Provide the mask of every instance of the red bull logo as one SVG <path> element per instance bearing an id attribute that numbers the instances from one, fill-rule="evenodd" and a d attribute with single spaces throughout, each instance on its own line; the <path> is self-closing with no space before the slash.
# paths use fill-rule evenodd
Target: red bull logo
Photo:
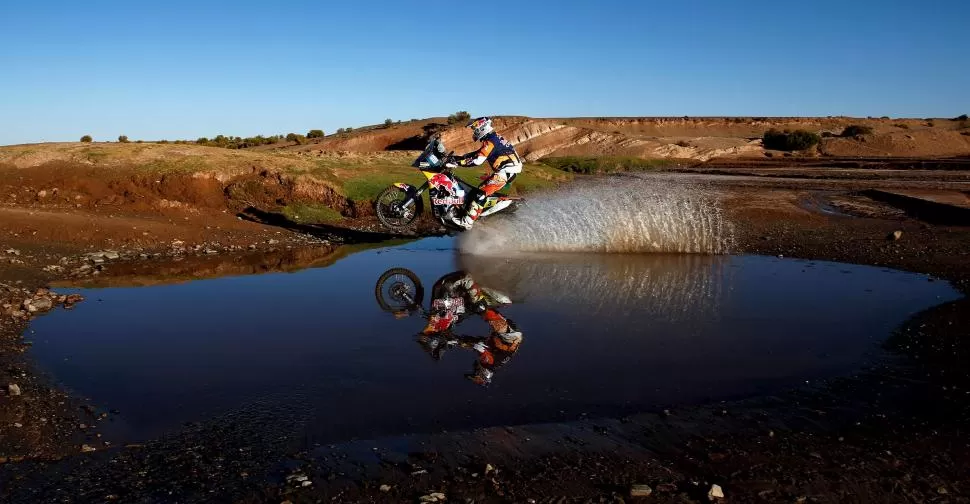
<path id="1" fill-rule="evenodd" d="M 435 187 L 439 189 L 445 189 L 450 193 L 454 193 L 455 186 L 455 182 L 450 179 L 446 174 L 438 173 L 430 178 L 430 183 Z"/>

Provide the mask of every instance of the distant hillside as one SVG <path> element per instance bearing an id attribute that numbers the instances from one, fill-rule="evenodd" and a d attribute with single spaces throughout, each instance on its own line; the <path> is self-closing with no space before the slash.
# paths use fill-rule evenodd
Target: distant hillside
<path id="1" fill-rule="evenodd" d="M 967 121 L 908 119 L 866 119 L 842 117 L 820 118 L 665 117 L 540 119 L 517 117 L 495 117 L 496 130 L 515 144 L 520 153 L 530 162 L 546 157 L 577 156 L 631 156 L 650 159 L 657 158 L 687 159 L 704 161 L 717 157 L 759 157 L 765 155 L 760 139 L 768 129 L 787 130 L 803 129 L 824 136 L 820 145 L 809 154 L 827 156 L 922 157 L 970 155 L 970 126 Z M 462 153 L 475 149 L 468 130 L 461 125 L 447 125 L 445 118 L 432 118 L 387 126 L 373 126 L 309 141 L 302 145 L 261 147 L 317 154 L 329 152 L 370 152 L 388 150 L 417 150 L 422 148 L 431 133 L 441 132 L 448 147 Z M 852 124 L 872 128 L 872 134 L 849 138 L 839 138 L 844 129 Z"/>

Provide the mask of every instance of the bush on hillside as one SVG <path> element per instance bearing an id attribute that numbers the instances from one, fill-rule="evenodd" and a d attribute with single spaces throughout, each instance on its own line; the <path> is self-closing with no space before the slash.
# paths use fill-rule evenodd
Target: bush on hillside
<path id="1" fill-rule="evenodd" d="M 454 124 L 465 124 L 471 120 L 471 115 L 466 111 L 459 111 L 455 113 L 448 116 L 447 121 L 449 125 Z"/>
<path id="2" fill-rule="evenodd" d="M 285 140 L 291 142 L 298 142 L 298 138 L 299 138 L 297 134 L 291 132 L 286 135 Z"/>
<path id="3" fill-rule="evenodd" d="M 320 129 L 313 129 L 308 131 L 306 135 L 306 137 L 311 139 L 314 138 L 323 138 L 325 135 L 324 131 Z"/>
<path id="4" fill-rule="evenodd" d="M 168 140 L 164 139 L 158 141 L 159 144 L 168 144 L 169 142 Z"/>
<path id="5" fill-rule="evenodd" d="M 205 137 L 201 137 L 196 140 L 196 142 L 197 144 L 202 145 L 206 145 L 209 143 L 209 139 Z"/>
<path id="6" fill-rule="evenodd" d="M 128 143 L 129 141 L 128 137 L 125 135 L 120 135 L 118 138 L 118 142 L 121 143 Z"/>
<path id="7" fill-rule="evenodd" d="M 394 123 L 395 122 L 391 119 L 389 118 L 385 120 L 383 124 L 384 127 L 387 128 L 391 127 Z"/>
<path id="8" fill-rule="evenodd" d="M 764 133 L 763 140 L 763 145 L 765 149 L 773 150 L 790 151 L 806 150 L 817 145 L 820 141 L 819 135 L 805 130 L 798 130 L 792 131 L 786 130 L 783 132 L 773 129 L 771 129 Z"/>
<path id="9" fill-rule="evenodd" d="M 963 114 L 959 116 L 958 116 L 953 119 L 955 121 L 966 121 L 969 119 L 970 119 L 967 114 Z"/>
<path id="10" fill-rule="evenodd" d="M 85 135 L 80 138 L 80 142 L 89 143 L 93 141 L 92 137 L 89 135 Z"/>
<path id="11" fill-rule="evenodd" d="M 851 125 L 846 127 L 843 131 L 841 135 L 843 137 L 856 137 L 854 136 L 873 134 L 873 130 L 870 126 L 856 125 Z"/>
<path id="12" fill-rule="evenodd" d="M 893 126 L 896 126 L 898 128 L 905 129 L 909 129 L 909 125 L 908 125 L 904 123 L 898 123 Z"/>

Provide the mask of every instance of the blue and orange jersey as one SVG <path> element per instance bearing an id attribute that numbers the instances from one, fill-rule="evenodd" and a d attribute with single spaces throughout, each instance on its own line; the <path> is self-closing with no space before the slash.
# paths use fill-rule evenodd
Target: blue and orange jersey
<path id="1" fill-rule="evenodd" d="M 485 158 L 494 171 L 501 169 L 503 165 L 510 163 L 521 164 L 521 161 L 512 144 L 496 132 L 492 132 L 482 139 L 482 147 L 470 157 L 474 157 Z"/>

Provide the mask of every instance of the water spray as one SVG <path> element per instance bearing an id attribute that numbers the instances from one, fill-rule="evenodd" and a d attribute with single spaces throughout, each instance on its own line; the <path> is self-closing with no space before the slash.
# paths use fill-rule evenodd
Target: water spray
<path id="1" fill-rule="evenodd" d="M 720 254 L 727 253 L 732 240 L 730 225 L 724 218 L 716 196 L 705 188 L 684 182 L 632 176 L 620 176 L 597 180 L 585 185 L 577 185 L 529 198 L 528 203 L 511 216 L 486 220 L 462 236 L 460 247 L 462 253 L 484 255 L 513 251 L 526 252 L 669 253 L 691 253 Z"/>

